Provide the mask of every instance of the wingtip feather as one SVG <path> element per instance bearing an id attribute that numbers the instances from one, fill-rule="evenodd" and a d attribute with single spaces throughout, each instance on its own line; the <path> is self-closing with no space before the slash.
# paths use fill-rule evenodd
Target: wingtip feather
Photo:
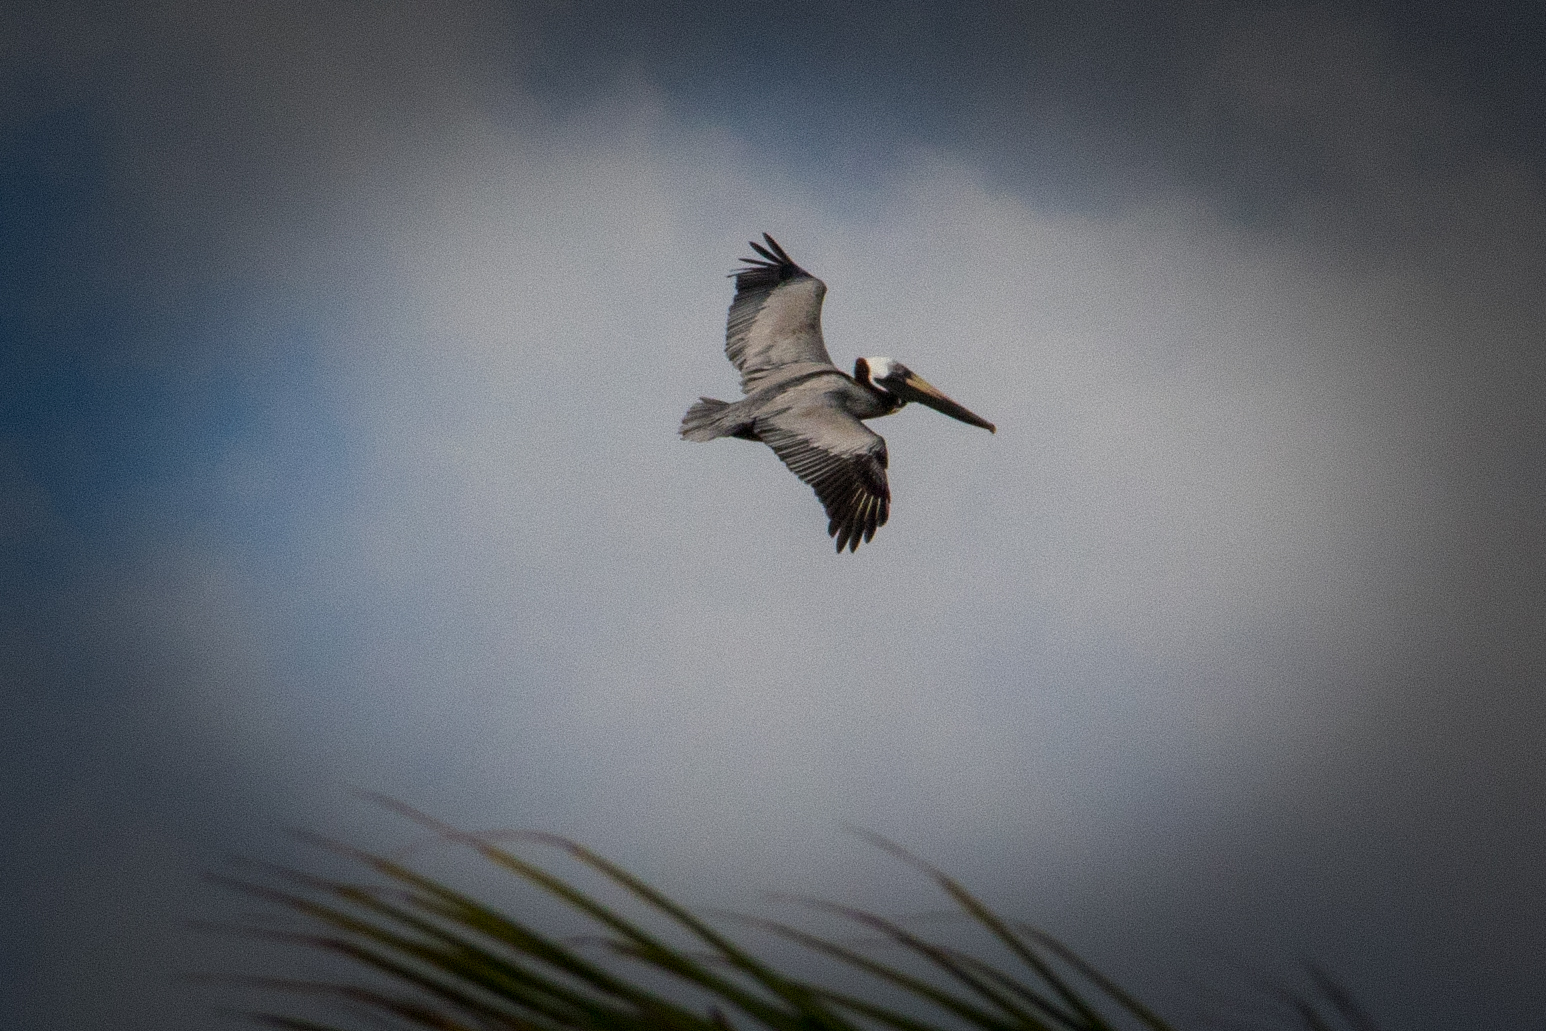
<path id="1" fill-rule="evenodd" d="M 777 257 L 782 261 L 786 263 L 793 264 L 787 253 L 781 246 L 766 230 L 763 234 L 764 239 Z"/>

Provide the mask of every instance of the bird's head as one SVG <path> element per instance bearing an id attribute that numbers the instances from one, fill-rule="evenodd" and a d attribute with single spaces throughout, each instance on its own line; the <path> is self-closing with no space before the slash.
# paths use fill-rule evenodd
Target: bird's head
<path id="1" fill-rule="evenodd" d="M 899 406 L 910 401 L 916 401 L 963 422 L 996 432 L 995 426 L 952 400 L 899 362 L 887 357 L 860 357 L 855 362 L 854 379 L 896 399 Z"/>

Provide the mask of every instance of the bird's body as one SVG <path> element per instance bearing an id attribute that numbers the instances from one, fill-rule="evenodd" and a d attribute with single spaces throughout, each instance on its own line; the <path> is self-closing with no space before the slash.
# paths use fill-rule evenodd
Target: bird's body
<path id="1" fill-rule="evenodd" d="M 770 236 L 763 234 L 767 245 L 750 244 L 764 260 L 744 259 L 749 266 L 733 274 L 738 288 L 728 315 L 725 353 L 741 373 L 744 397 L 735 403 L 703 398 L 685 414 L 680 433 L 686 440 L 705 441 L 728 436 L 765 442 L 802 480 L 811 485 L 826 509 L 838 552 L 870 540 L 889 515 L 886 442 L 860 421 L 891 414 L 913 399 L 992 432 L 994 426 L 958 405 L 898 363 L 886 358 L 857 359 L 852 377 L 835 366 L 827 353 L 819 321 L 826 285 L 795 264 Z"/>

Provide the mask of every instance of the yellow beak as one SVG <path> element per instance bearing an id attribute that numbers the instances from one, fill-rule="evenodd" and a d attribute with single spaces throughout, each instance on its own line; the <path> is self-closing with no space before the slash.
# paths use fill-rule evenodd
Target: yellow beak
<path id="1" fill-rule="evenodd" d="M 909 372 L 899 385 L 899 393 L 906 399 L 920 403 L 963 422 L 986 429 L 995 434 L 997 427 L 954 401 L 917 375 Z"/>

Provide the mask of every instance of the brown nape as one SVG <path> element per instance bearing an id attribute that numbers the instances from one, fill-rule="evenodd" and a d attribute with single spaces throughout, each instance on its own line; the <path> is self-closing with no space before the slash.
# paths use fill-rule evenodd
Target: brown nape
<path id="1" fill-rule="evenodd" d="M 856 359 L 854 367 L 854 379 L 862 384 L 870 385 L 871 381 L 871 376 L 869 364 L 865 358 L 860 357 Z"/>

